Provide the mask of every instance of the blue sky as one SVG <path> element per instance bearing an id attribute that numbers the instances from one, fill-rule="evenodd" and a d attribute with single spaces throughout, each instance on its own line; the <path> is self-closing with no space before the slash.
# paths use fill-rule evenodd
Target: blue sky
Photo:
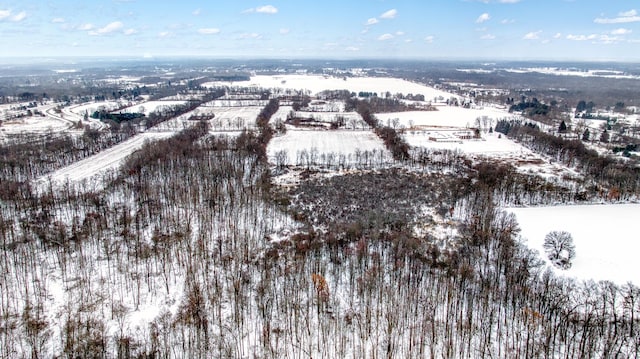
<path id="1" fill-rule="evenodd" d="M 230 1 L 198 0 L 165 1 L 133 0 L 106 0 L 0 1 L 0 57 L 104 56 L 151 57 L 175 56 L 277 58 L 499 59 L 530 60 L 597 60 L 640 61 L 640 1 L 634 0 L 347 0 Z"/>

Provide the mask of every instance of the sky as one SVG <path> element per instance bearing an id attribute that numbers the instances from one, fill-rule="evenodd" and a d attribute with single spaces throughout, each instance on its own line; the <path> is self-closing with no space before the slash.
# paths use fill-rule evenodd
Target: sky
<path id="1" fill-rule="evenodd" d="M 93 57 L 97 56 L 145 58 L 176 57 L 234 58 L 431 59 L 580 60 L 587 61 L 640 61 L 640 0 L 328 0 L 232 1 L 210 0 L 102 0 L 0 1 L 0 57 Z"/>

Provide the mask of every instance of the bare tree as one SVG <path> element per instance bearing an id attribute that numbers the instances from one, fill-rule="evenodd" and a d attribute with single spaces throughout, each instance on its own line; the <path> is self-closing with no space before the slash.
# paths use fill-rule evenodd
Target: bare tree
<path id="1" fill-rule="evenodd" d="M 571 262 L 575 256 L 575 246 L 571 234 L 565 231 L 552 231 L 545 236 L 544 244 L 543 246 L 548 257 L 555 266 L 564 269 L 570 268 L 572 264 Z"/>

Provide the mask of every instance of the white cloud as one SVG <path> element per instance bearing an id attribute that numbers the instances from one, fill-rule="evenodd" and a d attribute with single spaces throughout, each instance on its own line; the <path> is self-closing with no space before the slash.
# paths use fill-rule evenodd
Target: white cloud
<path id="1" fill-rule="evenodd" d="M 93 29 L 94 27 L 94 25 L 89 23 L 79 25 L 77 29 L 81 31 L 88 31 Z"/>
<path id="2" fill-rule="evenodd" d="M 216 28 L 200 28 L 198 31 L 198 33 L 207 35 L 216 34 L 220 33 L 220 29 Z"/>
<path id="3" fill-rule="evenodd" d="M 625 40 L 623 38 L 616 36 L 610 36 L 606 34 L 600 35 L 595 34 L 583 35 L 577 35 L 569 34 L 566 38 L 573 41 L 591 41 L 596 44 L 609 44 L 618 43 Z"/>
<path id="4" fill-rule="evenodd" d="M 543 32 L 541 31 L 536 31 L 534 32 L 530 32 L 526 34 L 525 35 L 523 38 L 525 40 L 535 40 L 539 39 L 539 35 Z"/>
<path id="5" fill-rule="evenodd" d="M 632 30 L 623 28 L 619 28 L 612 31 L 611 32 L 612 35 L 624 35 L 632 33 Z"/>
<path id="6" fill-rule="evenodd" d="M 57 17 L 59 18 L 55 18 L 50 22 L 55 23 L 65 23 L 65 19 L 63 18 Z"/>
<path id="7" fill-rule="evenodd" d="M 582 41 L 593 40 L 597 39 L 598 36 L 596 34 L 584 35 L 576 35 L 570 34 L 566 36 L 566 39 L 574 41 Z"/>
<path id="8" fill-rule="evenodd" d="M 380 18 L 385 19 L 392 19 L 396 17 L 397 15 L 397 11 L 396 9 L 393 9 L 389 10 L 380 15 Z"/>
<path id="9" fill-rule="evenodd" d="M 158 37 L 163 38 L 165 38 L 171 35 L 172 34 L 168 31 L 165 31 L 158 33 Z"/>
<path id="10" fill-rule="evenodd" d="M 476 23 L 482 23 L 487 21 L 490 20 L 491 17 L 490 16 L 488 13 L 483 13 L 476 19 Z"/>
<path id="11" fill-rule="evenodd" d="M 201 9 L 197 8 L 199 9 L 194 10 L 192 13 L 192 15 L 197 16 L 199 16 L 201 13 Z"/>
<path id="12" fill-rule="evenodd" d="M 402 31 L 398 31 L 394 34 L 397 36 L 402 36 L 406 34 Z"/>
<path id="13" fill-rule="evenodd" d="M 505 24 L 511 24 L 515 23 L 515 20 L 511 19 L 503 19 L 502 21 L 501 19 L 501 24 L 507 25 Z"/>
<path id="14" fill-rule="evenodd" d="M 261 39 L 262 37 L 263 36 L 257 33 L 243 33 L 237 38 L 242 39 Z"/>
<path id="15" fill-rule="evenodd" d="M 389 40 L 394 38 L 394 36 L 393 35 L 389 33 L 385 33 L 385 34 L 379 36 L 378 39 L 378 40 L 383 41 Z"/>
<path id="16" fill-rule="evenodd" d="M 482 36 L 481 35 L 481 39 L 486 40 L 493 40 L 497 37 L 494 35 L 490 34 L 486 34 Z"/>
<path id="17" fill-rule="evenodd" d="M 117 21 L 109 23 L 105 26 L 94 31 L 90 31 L 89 34 L 93 36 L 100 35 L 104 35 L 112 33 L 119 30 L 124 26 L 122 22 L 118 21 Z"/>
<path id="18" fill-rule="evenodd" d="M 23 20 L 27 17 L 27 13 L 24 11 L 22 11 L 14 15 L 11 10 L 0 10 L 0 20 L 9 20 L 13 22 L 19 22 Z"/>
<path id="19" fill-rule="evenodd" d="M 560 39 L 562 36 L 562 34 L 560 33 L 556 33 L 554 36 L 555 39 Z"/>
<path id="20" fill-rule="evenodd" d="M 614 36 L 604 35 L 600 35 L 598 38 L 599 42 L 603 43 L 604 44 L 610 44 L 620 42 L 622 39 L 620 37 Z"/>
<path id="21" fill-rule="evenodd" d="M 634 9 L 628 11 L 619 13 L 618 17 L 612 18 L 596 18 L 593 22 L 600 24 L 612 24 L 625 23 L 640 22 L 640 16 L 638 16 L 638 12 Z"/>
<path id="22" fill-rule="evenodd" d="M 263 5 L 265 6 L 261 6 L 254 8 L 250 8 L 243 11 L 243 13 L 257 13 L 270 14 L 274 14 L 278 13 L 278 9 L 275 7 L 271 5 Z"/>
<path id="23" fill-rule="evenodd" d="M 281 28 L 279 31 L 280 34 L 285 35 L 290 33 L 290 29 L 286 28 Z"/>
<path id="24" fill-rule="evenodd" d="M 375 18 L 369 18 L 366 23 L 366 25 L 373 25 L 379 23 L 379 22 L 380 21 Z"/>
<path id="25" fill-rule="evenodd" d="M 406 38 L 405 43 L 411 43 L 414 41 L 411 39 L 407 39 Z"/>
<path id="26" fill-rule="evenodd" d="M 272 14 L 276 14 L 278 11 L 279 10 L 275 7 L 271 5 L 266 5 L 264 6 L 263 6 L 256 8 L 256 12 L 261 13 Z"/>
<path id="27" fill-rule="evenodd" d="M 361 50 L 358 47 L 350 46 L 346 48 L 345 47 L 345 51 L 354 52 Z"/>
<path id="28" fill-rule="evenodd" d="M 128 36 L 135 34 L 138 32 L 136 29 L 128 29 L 123 32 L 123 33 Z"/>
<path id="29" fill-rule="evenodd" d="M 435 39 L 435 37 L 431 35 L 428 36 L 424 38 L 425 42 L 429 43 L 433 43 Z"/>
<path id="30" fill-rule="evenodd" d="M 23 20 L 27 17 L 27 13 L 25 11 L 21 11 L 21 12 L 11 17 L 11 21 L 15 22 L 19 22 Z"/>
<path id="31" fill-rule="evenodd" d="M 638 14 L 638 12 L 634 9 L 628 11 L 619 13 L 619 16 L 624 17 L 630 17 L 637 16 Z"/>

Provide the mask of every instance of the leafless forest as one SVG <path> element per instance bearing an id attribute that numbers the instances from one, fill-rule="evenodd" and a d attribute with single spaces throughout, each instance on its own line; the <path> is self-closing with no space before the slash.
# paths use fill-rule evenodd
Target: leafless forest
<path id="1" fill-rule="evenodd" d="M 374 114 L 362 103 L 359 109 L 396 158 L 392 165 L 370 161 L 331 177 L 312 167 L 301 169 L 300 185 L 287 187 L 272 183 L 273 172 L 289 170 L 268 164 L 265 149 L 274 132 L 268 120 L 278 107 L 278 99 L 270 101 L 256 120 L 258 131 L 242 133 L 237 139 L 210 135 L 204 120 L 170 138 L 149 144 L 129 157 L 123 167 L 102 177 L 102 189 L 88 192 L 84 183 L 36 184 L 33 179 L 123 140 L 129 135 L 116 131 L 86 131 L 84 136 L 34 140 L 0 146 L 1 167 L 0 176 L 0 358 L 536 358 L 637 357 L 640 351 L 640 288 L 632 284 L 618 286 L 609 282 L 579 282 L 558 277 L 543 268 L 538 256 L 517 242 L 519 229 L 514 217 L 500 210 L 498 206 L 623 198 L 638 195 L 639 173 L 585 150 L 562 143 L 553 148 L 549 139 L 520 124 L 509 135 L 583 169 L 585 180 L 554 184 L 517 172 L 509 164 L 474 163 L 451 151 L 411 151 L 400 142 L 394 129 L 374 122 Z M 413 229 L 419 224 L 430 230 L 417 234 Z"/>

